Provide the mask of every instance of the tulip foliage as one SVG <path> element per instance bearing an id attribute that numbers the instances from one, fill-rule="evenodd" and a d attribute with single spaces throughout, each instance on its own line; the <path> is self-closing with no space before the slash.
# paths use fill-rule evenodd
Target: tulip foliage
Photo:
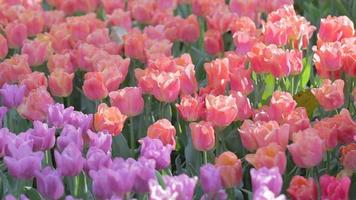
<path id="1" fill-rule="evenodd" d="M 245 200 L 318 200 L 339 200 L 356 199 L 356 37 L 354 25 L 356 4 L 344 1 L 256 0 L 39 0 L 0 0 L 0 199 L 90 199 L 189 200 L 193 199 L 212 200 L 238 199 Z"/>

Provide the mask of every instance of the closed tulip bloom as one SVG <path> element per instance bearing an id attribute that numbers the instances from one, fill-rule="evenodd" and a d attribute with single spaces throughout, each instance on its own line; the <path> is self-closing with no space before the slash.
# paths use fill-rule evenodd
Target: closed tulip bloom
<path id="1" fill-rule="evenodd" d="M 330 42 L 341 41 L 341 39 L 354 36 L 355 31 L 353 22 L 346 16 L 327 16 L 327 18 L 322 18 L 321 21 L 320 25 L 320 29 L 318 33 L 318 42 L 324 43 L 325 42 Z"/>
<path id="2" fill-rule="evenodd" d="M 202 188 L 204 192 L 212 196 L 214 196 L 219 190 L 223 189 L 221 180 L 220 175 L 220 171 L 214 165 L 210 164 L 206 164 L 200 168 L 200 177 L 199 177 Z"/>
<path id="3" fill-rule="evenodd" d="M 341 45 L 343 45 L 339 42 L 334 42 L 336 43 L 326 43 L 324 44 L 318 49 L 315 48 L 313 49 L 315 53 L 313 59 L 317 68 L 321 68 L 324 70 L 333 72 L 338 70 L 342 68 L 342 52 Z"/>
<path id="4" fill-rule="evenodd" d="M 340 160 L 345 170 L 350 171 L 356 171 L 356 143 L 352 143 L 345 146 L 342 146 L 340 149 L 341 156 Z"/>
<path id="5" fill-rule="evenodd" d="M 191 130 L 192 140 L 194 148 L 199 151 L 208 151 L 213 149 L 215 145 L 215 138 L 214 129 L 211 123 L 202 121 L 198 123 L 190 123 L 189 126 Z"/>
<path id="6" fill-rule="evenodd" d="M 49 87 L 51 92 L 53 96 L 62 97 L 68 97 L 72 93 L 73 87 L 73 83 L 74 73 L 69 74 L 69 73 L 62 71 L 54 71 L 56 72 L 52 72 L 48 78 Z"/>
<path id="7" fill-rule="evenodd" d="M 47 67 L 50 72 L 59 71 L 64 71 L 68 73 L 73 73 L 75 70 L 75 68 L 71 60 L 70 54 L 68 53 L 64 53 L 62 54 L 54 54 L 49 56 L 47 64 Z"/>
<path id="8" fill-rule="evenodd" d="M 160 119 L 153 124 L 148 127 L 147 134 L 148 137 L 154 139 L 160 139 L 164 146 L 165 145 L 170 145 L 175 149 L 176 142 L 175 139 L 176 132 L 175 128 L 171 123 L 171 122 L 166 119 Z"/>
<path id="9" fill-rule="evenodd" d="M 116 107 L 109 107 L 104 103 L 103 103 L 98 106 L 98 110 L 96 114 L 94 116 L 94 127 L 96 131 L 102 131 L 106 130 L 111 134 L 114 136 L 120 134 L 123 128 L 125 120 L 126 120 L 127 116 L 121 113 L 119 109 Z"/>
<path id="10" fill-rule="evenodd" d="M 30 92 L 39 88 L 42 87 L 45 89 L 47 89 L 48 85 L 47 77 L 46 77 L 45 73 L 36 71 L 33 72 L 22 76 L 19 83 L 26 86 L 26 89 L 25 96 L 28 96 L 29 92 Z"/>
<path id="11" fill-rule="evenodd" d="M 4 157 L 4 162 L 8 170 L 10 175 L 18 179 L 30 179 L 34 177 L 36 172 L 40 170 L 41 168 L 41 162 L 43 158 L 43 152 L 33 152 L 32 150 L 32 146 L 28 143 L 30 142 L 23 142 L 23 143 L 19 145 L 15 145 L 14 143 L 9 143 L 7 146 L 7 152 L 8 150 L 7 156 Z"/>
<path id="12" fill-rule="evenodd" d="M 310 122 L 306 109 L 303 107 L 299 107 L 294 110 L 282 120 L 283 122 L 284 123 L 289 125 L 290 127 L 290 133 L 292 134 L 299 131 L 309 128 L 310 128 Z"/>
<path id="13" fill-rule="evenodd" d="M 18 48 L 22 47 L 23 43 L 27 37 L 28 35 L 27 28 L 25 24 L 18 22 L 14 21 L 16 22 L 12 22 L 6 25 L 5 29 L 6 39 L 7 37 L 8 46 L 11 48 Z"/>
<path id="14" fill-rule="evenodd" d="M 200 32 L 198 20 L 196 15 L 191 15 L 189 16 L 183 20 L 182 19 L 182 23 L 178 30 L 179 32 L 178 34 L 180 39 L 184 42 L 192 43 L 199 39 Z"/>
<path id="15" fill-rule="evenodd" d="M 238 186 L 242 180 L 242 167 L 241 160 L 233 153 L 229 151 L 226 151 L 218 156 L 215 160 L 215 165 L 220 172 L 220 175 L 222 183 L 225 189 L 226 188 L 230 188 L 236 186 Z"/>
<path id="16" fill-rule="evenodd" d="M 125 88 L 115 91 L 109 93 L 110 101 L 111 105 L 117 107 L 118 107 L 121 112 L 129 117 L 137 116 L 138 115 L 142 113 L 144 108 L 144 100 L 142 96 L 142 89 L 138 87 L 125 87 Z"/>
<path id="17" fill-rule="evenodd" d="M 312 92 L 318 101 L 321 106 L 322 107 L 326 110 L 328 111 L 339 108 L 340 107 L 344 104 L 344 91 L 343 93 L 344 85 L 344 81 L 340 79 L 336 80 L 333 83 L 331 80 L 327 79 L 322 82 L 322 84 L 320 88 L 314 88 L 313 87 Z"/>
<path id="18" fill-rule="evenodd" d="M 206 121 L 207 121 L 211 122 L 214 126 L 221 127 L 225 127 L 231 124 L 235 119 L 237 115 L 238 109 L 236 104 L 236 100 L 234 97 L 230 96 L 222 96 L 224 95 L 215 96 L 208 94 L 205 99 L 206 104 L 206 116 L 207 114 Z"/>
<path id="19" fill-rule="evenodd" d="M 0 90 L 0 94 L 2 98 L 2 104 L 7 107 L 10 108 L 15 108 L 20 104 L 22 103 L 24 96 L 26 88 L 26 86 L 24 85 L 10 85 L 5 83 Z"/>
<path id="20" fill-rule="evenodd" d="M 55 199 L 53 200 L 59 199 L 63 196 L 64 192 L 64 187 L 60 174 L 55 170 L 53 170 L 49 167 L 45 167 L 41 172 L 37 172 L 36 174 L 37 186 L 38 191 L 40 192 L 43 197 L 50 199 Z"/>
<path id="21" fill-rule="evenodd" d="M 323 142 L 319 136 L 316 129 L 310 128 L 302 131 L 298 132 L 293 135 L 293 143 L 289 145 L 288 144 L 288 149 L 292 156 L 292 158 L 296 166 L 303 168 L 310 168 L 318 165 L 322 160 L 325 148 Z"/>
<path id="22" fill-rule="evenodd" d="M 84 143 L 80 128 L 77 128 L 72 125 L 68 124 L 65 124 L 61 132 L 59 138 L 58 136 L 56 145 L 59 151 L 62 152 L 66 147 L 72 143 L 74 143 L 76 147 L 80 150 L 84 149 L 83 148 Z"/>
<path id="23" fill-rule="evenodd" d="M 216 55 L 224 51 L 224 46 L 222 37 L 222 33 L 216 30 L 210 29 L 205 33 L 204 40 L 204 48 L 206 52 L 210 55 Z"/>
<path id="24" fill-rule="evenodd" d="M 8 53 L 8 46 L 7 39 L 2 35 L 0 35 L 0 60 L 4 58 L 5 58 Z"/>
<path id="25" fill-rule="evenodd" d="M 236 116 L 236 120 L 243 120 L 247 119 L 251 117 L 253 110 L 252 112 L 252 107 L 250 103 L 249 99 L 247 96 L 240 92 L 231 91 L 231 95 L 236 99 L 236 105 L 238 109 L 237 115 Z"/>
<path id="26" fill-rule="evenodd" d="M 76 143 L 70 143 L 70 144 L 66 146 L 62 152 L 62 153 L 57 152 L 59 151 L 55 151 L 55 160 L 57 165 L 57 169 L 62 176 L 75 176 L 79 174 L 83 168 L 84 163 L 85 159 L 82 157 L 82 153 L 79 148 L 74 144 Z"/>
<path id="27" fill-rule="evenodd" d="M 324 175 L 323 175 L 319 178 L 321 191 L 321 199 L 338 200 L 348 200 L 349 198 L 349 190 L 351 182 L 350 178 L 346 176 L 341 178 L 337 178 L 326 174 Z"/>
<path id="28" fill-rule="evenodd" d="M 291 181 L 287 190 L 288 195 L 289 195 L 292 200 L 317 200 L 318 194 L 317 186 L 313 178 L 310 178 L 306 179 L 305 177 L 296 175 L 298 176 L 294 176 Z"/>
<path id="29" fill-rule="evenodd" d="M 112 140 L 112 135 L 107 132 L 101 132 L 95 133 L 90 130 L 88 130 L 87 133 L 88 136 L 90 141 L 89 144 L 90 147 L 96 147 L 104 151 L 105 153 L 110 152 L 111 152 Z"/>
<path id="30" fill-rule="evenodd" d="M 190 95 L 194 94 L 197 90 L 198 88 L 198 84 L 195 75 L 195 69 L 194 71 L 195 66 L 192 64 L 188 64 L 185 68 L 180 71 L 180 77 L 179 75 L 180 83 L 180 94 L 183 95 Z"/>
<path id="31" fill-rule="evenodd" d="M 83 90 L 84 93 L 87 98 L 91 100 L 99 100 L 104 98 L 108 95 L 108 91 L 105 85 L 103 75 L 101 72 L 87 72 L 84 77 Z"/>
<path id="32" fill-rule="evenodd" d="M 270 101 L 270 106 L 269 113 L 272 118 L 277 121 L 281 121 L 283 117 L 287 116 L 288 115 L 296 108 L 297 104 L 293 97 L 290 93 L 281 91 L 275 91 L 272 96 L 271 100 Z"/>
<path id="33" fill-rule="evenodd" d="M 43 151 L 51 149 L 54 146 L 55 142 L 55 128 L 49 128 L 47 124 L 39 121 L 34 121 L 33 124 L 33 129 L 31 129 L 27 130 L 28 138 L 33 141 L 33 150 L 36 151 Z"/>
<path id="34" fill-rule="evenodd" d="M 172 150 L 173 149 L 171 145 L 165 145 L 158 139 L 152 139 L 148 137 L 146 137 L 138 141 L 141 143 L 140 156 L 147 159 L 151 159 L 155 160 L 156 164 L 155 169 L 159 170 L 163 169 L 169 166 L 171 162 L 170 157 Z"/>
<path id="35" fill-rule="evenodd" d="M 86 160 L 84 164 L 84 168 L 86 172 L 90 172 L 92 170 L 97 171 L 103 168 L 109 168 L 112 164 L 111 153 L 107 153 L 103 151 L 103 150 L 96 147 L 90 147 L 86 155 Z"/>
<path id="36" fill-rule="evenodd" d="M 229 60 L 226 58 L 222 59 L 216 59 L 211 62 L 207 63 L 204 64 L 204 68 L 206 72 L 207 76 L 207 78 L 208 86 L 214 89 L 222 87 L 223 90 L 221 92 L 223 95 L 225 92 L 225 88 L 227 84 L 230 80 L 229 79 Z"/>
<path id="37" fill-rule="evenodd" d="M 42 64 L 47 60 L 48 56 L 48 49 L 49 47 L 47 42 L 44 42 L 36 39 L 34 40 L 25 40 L 22 47 L 21 52 L 23 54 L 29 55 L 28 56 L 28 61 L 30 66 L 38 66 Z"/>
<path id="38" fill-rule="evenodd" d="M 179 112 L 181 117 L 186 121 L 190 122 L 192 121 L 196 121 L 202 117 L 203 116 L 204 108 L 204 100 L 200 97 L 193 97 L 189 95 L 184 95 L 186 96 L 182 96 L 181 99 L 180 104 L 176 104 L 176 106 Z"/>
<path id="39" fill-rule="evenodd" d="M 283 183 L 282 177 L 280 173 L 279 174 L 279 169 L 276 167 L 269 169 L 265 167 L 261 168 L 257 170 L 255 169 L 251 169 L 250 174 L 251 174 L 253 191 L 255 191 L 264 186 L 268 187 L 269 190 L 273 192 L 276 196 L 279 195 L 282 189 Z"/>
<path id="40" fill-rule="evenodd" d="M 156 99 L 162 102 L 170 103 L 175 101 L 178 98 L 180 90 L 180 83 L 179 76 L 174 73 L 170 73 L 162 72 L 157 75 L 153 77 L 154 82 L 153 86 L 152 91 L 153 94 Z"/>
<path id="41" fill-rule="evenodd" d="M 237 91 L 240 92 L 245 95 L 249 95 L 254 89 L 253 81 L 251 77 L 252 69 L 253 68 L 248 68 L 248 69 L 237 67 L 239 68 L 236 68 L 230 69 L 230 82 L 231 90 Z"/>
<path id="42" fill-rule="evenodd" d="M 52 98 L 45 88 L 41 87 L 32 91 L 31 91 L 21 104 L 18 106 L 17 110 L 21 116 L 22 116 L 27 119 L 34 121 L 35 120 L 44 121 L 46 118 L 47 112 L 49 105 L 53 104 L 54 102 Z"/>
<path id="43" fill-rule="evenodd" d="M 287 160 L 285 153 L 280 146 L 274 143 L 272 143 L 267 146 L 257 149 L 256 154 L 247 154 L 245 158 L 251 164 L 257 169 L 259 169 L 263 167 L 271 168 L 276 167 L 278 167 L 280 173 L 283 174 L 286 168 Z"/>

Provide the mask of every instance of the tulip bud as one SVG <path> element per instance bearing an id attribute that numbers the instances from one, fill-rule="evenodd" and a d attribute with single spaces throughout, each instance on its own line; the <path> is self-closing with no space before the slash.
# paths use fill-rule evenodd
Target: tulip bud
<path id="1" fill-rule="evenodd" d="M 51 92 L 53 96 L 62 97 L 68 97 L 72 93 L 73 87 L 73 83 L 74 73 L 69 74 L 69 73 L 62 71 L 54 71 L 56 72 L 52 72 L 48 78 L 49 86 Z"/>
<path id="2" fill-rule="evenodd" d="M 215 138 L 214 129 L 210 122 L 207 122 L 202 121 L 198 123 L 191 123 L 189 126 L 191 130 L 192 140 L 195 149 L 197 149 L 199 151 L 207 151 L 212 150 L 215 145 Z"/>

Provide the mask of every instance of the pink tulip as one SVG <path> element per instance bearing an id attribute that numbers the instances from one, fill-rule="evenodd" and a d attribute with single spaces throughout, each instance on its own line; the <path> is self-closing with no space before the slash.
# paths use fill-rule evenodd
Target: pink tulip
<path id="1" fill-rule="evenodd" d="M 25 40 L 23 44 L 23 46 L 20 53 L 28 55 L 28 61 L 31 66 L 38 66 L 42 64 L 47 60 L 49 52 L 49 47 L 47 42 L 42 41 L 35 39 L 37 40 Z"/>
<path id="2" fill-rule="evenodd" d="M 28 63 L 28 56 L 26 55 L 19 55 L 17 54 L 7 59 L 0 63 L 0 75 L 1 77 L 0 82 L 0 86 L 7 82 L 8 83 L 12 83 L 19 82 L 22 78 L 24 76 L 31 73 L 31 69 Z"/>
<path id="3" fill-rule="evenodd" d="M 124 39 L 125 43 L 124 47 L 125 55 L 128 57 L 138 59 L 141 61 L 143 61 L 145 60 L 144 45 L 146 38 L 138 29 L 131 29 L 125 37 Z"/>
<path id="4" fill-rule="evenodd" d="M 342 68 L 342 56 L 341 45 L 343 45 L 339 42 L 335 42 L 333 43 L 326 43 L 322 44 L 320 48 L 318 49 L 315 48 L 313 49 L 315 53 L 313 59 L 318 68 L 323 68 L 323 70 L 330 71 L 336 71 Z"/>
<path id="5" fill-rule="evenodd" d="M 342 146 L 340 149 L 341 156 L 340 160 L 345 170 L 352 171 L 356 171 L 356 143 L 352 143 L 345 146 Z"/>
<path id="6" fill-rule="evenodd" d="M 290 93 L 286 92 L 279 91 L 275 91 L 272 96 L 271 100 L 270 101 L 270 106 L 269 113 L 272 118 L 277 121 L 281 121 L 282 119 L 283 118 L 291 113 L 296 108 L 297 104 Z"/>
<path id="7" fill-rule="evenodd" d="M 307 179 L 302 176 L 296 175 L 298 176 L 294 176 L 291 181 L 287 190 L 288 193 L 292 200 L 317 200 L 318 198 L 318 191 L 317 186 L 313 178 L 311 178 L 311 177 Z"/>
<path id="8" fill-rule="evenodd" d="M 213 149 L 215 145 L 215 138 L 214 129 L 210 122 L 207 122 L 202 121 L 198 123 L 190 123 L 189 125 L 191 132 L 192 140 L 194 148 L 199 151 L 208 151 Z"/>
<path id="9" fill-rule="evenodd" d="M 20 81 L 18 82 L 21 84 L 26 86 L 26 94 L 33 90 L 38 89 L 36 88 L 44 87 L 45 89 L 48 87 L 48 83 L 46 75 L 42 72 L 35 71 L 33 72 L 22 76 Z"/>
<path id="10" fill-rule="evenodd" d="M 193 94 L 197 91 L 198 87 L 198 84 L 195 76 L 195 72 L 194 68 L 195 68 L 193 64 L 190 64 L 180 71 L 180 78 L 179 76 L 180 82 L 180 94 L 184 95 L 188 95 Z"/>
<path id="11" fill-rule="evenodd" d="M 210 122 L 216 127 L 225 127 L 231 124 L 236 118 L 238 110 L 236 103 L 236 99 L 234 97 L 221 95 L 217 96 L 212 95 L 208 94 L 205 99 L 206 111 L 206 121 Z"/>
<path id="12" fill-rule="evenodd" d="M 296 166 L 303 168 L 309 168 L 313 167 L 317 165 L 322 161 L 324 152 L 325 150 L 324 145 L 322 139 L 319 137 L 317 129 L 310 128 L 302 131 L 298 132 L 293 135 L 293 143 L 289 145 L 288 144 L 288 149 L 292 156 L 292 158 Z"/>
<path id="13" fill-rule="evenodd" d="M 0 60 L 4 58 L 5 58 L 8 53 L 8 45 L 7 40 L 4 36 L 0 34 Z"/>
<path id="14" fill-rule="evenodd" d="M 125 1 L 123 0 L 101 0 L 101 2 L 105 11 L 107 14 L 111 14 L 114 10 L 119 9 L 124 9 L 125 7 Z"/>
<path id="15" fill-rule="evenodd" d="M 176 142 L 175 139 L 176 132 L 175 128 L 171 123 L 171 122 L 166 119 L 160 119 L 153 124 L 149 126 L 147 132 L 147 136 L 152 139 L 159 139 L 162 141 L 163 145 L 170 145 L 175 149 Z"/>
<path id="16" fill-rule="evenodd" d="M 340 107 L 344 104 L 344 91 L 343 93 L 344 85 L 344 81 L 340 79 L 336 80 L 333 83 L 331 80 L 327 79 L 322 82 L 322 84 L 320 88 L 314 88 L 311 90 L 321 106 L 322 107 L 327 111 L 339 108 Z"/>
<path id="17" fill-rule="evenodd" d="M 355 32 L 353 22 L 346 16 L 341 16 L 335 17 L 331 16 L 327 16 L 327 18 L 325 18 L 321 19 L 320 28 L 319 32 L 318 33 L 318 43 L 330 42 L 341 41 L 341 39 L 353 36 Z"/>
<path id="18" fill-rule="evenodd" d="M 54 54 L 49 56 L 47 64 L 47 67 L 50 72 L 59 71 L 63 71 L 69 73 L 73 73 L 75 70 L 75 68 L 71 60 L 70 54 L 68 53 L 64 53 L 62 54 Z"/>
<path id="19" fill-rule="evenodd" d="M 142 96 L 142 89 L 138 87 L 125 87 L 125 88 L 115 91 L 109 93 L 110 101 L 111 105 L 119 108 L 119 109 L 123 114 L 128 116 L 129 117 L 137 116 L 138 115 L 142 113 L 144 108 L 144 100 Z"/>
<path id="20" fill-rule="evenodd" d="M 275 143 L 272 143 L 264 147 L 258 148 L 255 154 L 247 154 L 245 157 L 246 161 L 253 165 L 256 169 L 259 169 L 263 167 L 266 167 L 270 169 L 274 167 L 278 167 L 280 173 L 283 174 L 286 168 L 287 160 L 285 153 L 279 145 Z"/>
<path id="21" fill-rule="evenodd" d="M 66 72 L 62 71 L 54 71 L 56 72 L 52 72 L 48 78 L 48 82 L 50 90 L 53 96 L 61 97 L 65 97 L 69 96 L 72 92 L 73 88 L 73 82 L 74 74 L 72 73 L 70 74 Z"/>
<path id="22" fill-rule="evenodd" d="M 224 51 L 224 46 L 222 37 L 222 33 L 216 30 L 210 29 L 205 33 L 204 42 L 204 48 L 206 52 L 210 55 L 216 55 Z"/>
<path id="23" fill-rule="evenodd" d="M 236 99 L 236 104 L 238 111 L 236 116 L 236 120 L 243 120 L 247 119 L 251 117 L 253 110 L 252 112 L 252 107 L 248 98 L 246 95 L 244 95 L 240 92 L 231 91 L 231 95 Z"/>
<path id="24" fill-rule="evenodd" d="M 102 99 L 106 97 L 108 93 L 107 89 L 105 86 L 102 73 L 98 72 L 89 72 L 85 74 L 84 78 L 83 91 L 86 97 L 91 100 L 98 100 Z"/>
<path id="25" fill-rule="evenodd" d="M 321 199 L 336 200 L 348 200 L 349 198 L 349 190 L 351 182 L 350 178 L 348 177 L 336 178 L 332 176 L 326 174 L 324 175 L 323 175 L 319 178 L 321 190 Z"/>
<path id="26" fill-rule="evenodd" d="M 282 121 L 290 126 L 290 136 L 296 132 L 309 128 L 310 128 L 310 122 L 306 109 L 303 107 L 299 107 L 295 109 L 285 117 L 284 117 Z"/>
<path id="27" fill-rule="evenodd" d="M 25 24 L 18 22 L 12 22 L 8 24 L 7 24 L 5 28 L 5 32 L 9 47 L 12 48 L 18 48 L 22 47 L 23 43 L 27 37 L 28 35 L 27 28 Z"/>
<path id="28" fill-rule="evenodd" d="M 204 64 L 204 68 L 206 72 L 208 85 L 211 89 L 223 88 L 223 92 L 225 92 L 225 88 L 230 79 L 229 78 L 229 60 L 226 58 L 222 59 L 216 59 L 211 62 L 207 63 Z"/>
<path id="29" fill-rule="evenodd" d="M 178 36 L 184 42 L 192 43 L 199 39 L 200 33 L 199 25 L 198 21 L 197 16 L 193 15 L 190 15 L 182 21 L 182 25 L 179 27 L 178 32 L 179 30 Z"/>
<path id="30" fill-rule="evenodd" d="M 153 77 L 154 84 L 153 85 L 152 92 L 155 98 L 162 102 L 173 102 L 178 98 L 180 90 L 180 81 L 178 75 L 174 73 L 169 73 L 161 72 L 161 73 Z"/>
<path id="31" fill-rule="evenodd" d="M 186 121 L 190 122 L 200 120 L 198 119 L 202 118 L 204 110 L 204 99 L 203 99 L 200 97 L 193 97 L 189 95 L 184 95 L 186 96 L 182 96 L 181 99 L 180 104 L 176 104 L 176 106 L 179 112 L 181 117 Z"/>

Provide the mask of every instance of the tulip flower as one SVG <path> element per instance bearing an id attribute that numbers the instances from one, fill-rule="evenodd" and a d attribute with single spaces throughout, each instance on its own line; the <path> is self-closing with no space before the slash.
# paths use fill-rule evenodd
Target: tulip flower
<path id="1" fill-rule="evenodd" d="M 138 115 L 142 113 L 144 108 L 144 100 L 142 96 L 142 92 L 141 88 L 135 87 L 126 87 L 126 88 L 115 91 L 109 93 L 110 101 L 111 105 L 116 107 L 125 115 L 129 117 L 132 117 Z"/>
<path id="2" fill-rule="evenodd" d="M 345 146 L 342 146 L 340 149 L 341 156 L 340 160 L 342 165 L 343 165 L 344 169 L 348 171 L 356 171 L 356 143 L 352 143 Z"/>
<path id="3" fill-rule="evenodd" d="M 294 176 L 291 181 L 287 190 L 288 193 L 292 200 L 317 200 L 318 193 L 317 186 L 313 178 L 309 178 L 307 179 L 301 176 Z"/>
<path id="4" fill-rule="evenodd" d="M 24 85 L 10 85 L 5 83 L 0 90 L 0 94 L 2 97 L 2 101 L 3 105 L 9 108 L 14 108 L 21 104 L 23 100 L 26 88 L 26 86 Z"/>
<path id="5" fill-rule="evenodd" d="M 179 112 L 181 117 L 186 121 L 190 122 L 192 121 L 196 121 L 202 117 L 203 116 L 204 108 L 204 101 L 202 98 L 198 97 L 193 97 L 189 95 L 185 95 L 181 97 L 181 99 L 180 104 L 176 104 L 176 106 Z"/>
<path id="6" fill-rule="evenodd" d="M 225 188 L 230 188 L 239 185 L 242 179 L 242 168 L 241 161 L 234 153 L 227 151 L 218 156 L 215 161 L 215 165 L 220 172 L 220 175 L 222 183 Z"/>
<path id="7" fill-rule="evenodd" d="M 51 92 L 53 96 L 62 97 L 67 97 L 72 93 L 73 87 L 73 81 L 74 75 L 73 73 L 71 74 L 61 71 L 54 71 L 56 72 L 52 72 L 48 78 L 49 86 Z"/>
<path id="8" fill-rule="evenodd" d="M 175 140 L 176 132 L 175 128 L 171 123 L 171 122 L 166 119 L 160 119 L 153 124 L 148 127 L 147 134 L 148 137 L 154 139 L 160 139 L 164 146 L 165 145 L 170 145 L 175 149 L 176 142 Z"/>
<path id="9" fill-rule="evenodd" d="M 319 178 L 321 191 L 321 198 L 324 199 L 337 200 L 335 199 L 341 200 L 345 200 L 349 199 L 349 190 L 351 182 L 350 178 L 348 177 L 336 178 L 332 176 L 326 174 L 324 175 L 323 175 Z"/>
<path id="10" fill-rule="evenodd" d="M 211 123 L 202 121 L 198 123 L 193 123 L 189 124 L 191 131 L 192 140 L 194 148 L 199 151 L 208 151 L 213 149 L 215 145 L 215 138 L 214 129 Z"/>
<path id="11" fill-rule="evenodd" d="M 83 87 L 83 91 L 86 97 L 91 100 L 98 100 L 102 99 L 106 97 L 108 93 L 107 89 L 104 83 L 104 78 L 102 73 L 100 72 L 89 72 L 85 74 Z"/>
<path id="12" fill-rule="evenodd" d="M 206 120 L 210 122 L 215 126 L 220 127 L 225 127 L 229 125 L 235 120 L 238 110 L 236 103 L 236 99 L 235 98 L 231 96 L 227 96 L 219 95 L 220 96 L 207 95 L 205 99 L 206 105 Z"/>
<path id="13" fill-rule="evenodd" d="M 118 108 L 116 107 L 109 107 L 104 103 L 103 103 L 98 106 L 98 110 L 96 114 L 94 116 L 94 126 L 96 131 L 102 131 L 106 130 L 111 134 L 115 136 L 116 135 L 120 134 L 123 128 L 125 120 L 126 120 L 127 116 L 122 114 Z"/>
<path id="14" fill-rule="evenodd" d="M 1 59 L 5 58 L 8 53 L 8 44 L 6 38 L 2 35 L 0 35 L 0 59 Z"/>
<path id="15" fill-rule="evenodd" d="M 69 143 L 63 150 L 61 154 L 57 151 L 55 151 L 55 160 L 57 165 L 57 169 L 62 176 L 75 176 L 79 175 L 79 174 L 83 168 L 84 163 L 85 159 L 82 157 L 82 153 L 75 143 Z"/>
<path id="16" fill-rule="evenodd" d="M 147 159 L 151 159 L 155 160 L 156 164 L 156 169 L 160 170 L 165 168 L 169 166 L 170 164 L 170 157 L 172 149 L 172 146 L 168 144 L 169 145 L 164 146 L 164 144 L 158 139 L 152 139 L 148 137 L 146 137 L 138 141 L 141 143 L 140 157 L 143 157 Z"/>
<path id="17" fill-rule="evenodd" d="M 59 199 L 63 196 L 64 192 L 64 186 L 60 175 L 57 171 L 53 170 L 52 171 L 50 167 L 45 167 L 41 172 L 37 172 L 36 174 L 37 186 L 38 191 L 40 192 L 43 197 L 51 199 Z"/>
<path id="18" fill-rule="evenodd" d="M 258 190 L 261 187 L 265 186 L 277 196 L 278 195 L 279 195 L 282 189 L 283 183 L 281 174 L 279 173 L 279 169 L 276 167 L 269 169 L 265 167 L 261 168 L 257 170 L 255 169 L 251 169 L 250 174 L 251 174 L 252 182 L 252 187 L 254 192 Z"/>
<path id="19" fill-rule="evenodd" d="M 322 86 L 319 88 L 313 88 L 312 91 L 322 108 L 323 108 L 328 111 L 339 108 L 340 107 L 344 104 L 344 91 L 343 93 L 344 85 L 344 81 L 340 79 L 333 81 L 335 82 L 330 82 L 332 81 L 327 79 L 322 82 Z"/>

